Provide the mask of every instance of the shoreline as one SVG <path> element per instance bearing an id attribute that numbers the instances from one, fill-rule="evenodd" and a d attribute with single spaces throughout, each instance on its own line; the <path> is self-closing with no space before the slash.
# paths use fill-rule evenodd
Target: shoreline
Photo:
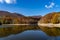
<path id="1" fill-rule="evenodd" d="M 48 27 L 60 27 L 60 24 L 55 24 L 49 23 L 47 24 L 41 23 L 36 24 L 39 26 Z M 37 25 L 35 24 L 3 24 L 0 26 L 6 26 L 6 25 L 10 26 L 15 25 Z"/>
<path id="2" fill-rule="evenodd" d="M 38 26 L 50 27 L 60 27 L 60 24 L 50 24 L 52 23 L 45 24 L 41 23 L 43 24 L 38 23 Z"/>

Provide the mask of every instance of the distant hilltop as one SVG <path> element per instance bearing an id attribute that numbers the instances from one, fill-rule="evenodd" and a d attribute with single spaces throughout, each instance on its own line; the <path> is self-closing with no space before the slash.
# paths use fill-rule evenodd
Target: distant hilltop
<path id="1" fill-rule="evenodd" d="M 42 17 L 42 18 L 37 22 L 41 24 L 42 23 L 46 23 L 44 24 L 49 23 L 57 24 L 60 23 L 60 12 L 51 12 L 53 13 L 49 13 Z"/>
<path id="2" fill-rule="evenodd" d="M 5 16 L 16 17 L 24 17 L 24 15 L 17 13 L 11 13 L 7 11 L 0 11 L 0 16 Z"/>

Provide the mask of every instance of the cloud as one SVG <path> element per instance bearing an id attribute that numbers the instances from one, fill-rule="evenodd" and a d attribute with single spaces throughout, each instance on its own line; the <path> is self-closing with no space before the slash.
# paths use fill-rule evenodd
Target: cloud
<path id="1" fill-rule="evenodd" d="M 3 3 L 5 1 L 1 0 L 0 1 L 0 3 Z"/>
<path id="2" fill-rule="evenodd" d="M 16 3 L 16 0 L 0 0 L 0 3 L 4 3 L 4 2 L 8 4 Z"/>
<path id="3" fill-rule="evenodd" d="M 9 4 L 14 3 L 16 3 L 16 0 L 5 0 L 5 2 Z"/>
<path id="4" fill-rule="evenodd" d="M 47 5 L 44 6 L 49 9 L 54 7 L 55 5 L 54 1 L 53 3 L 52 1 L 49 6 Z"/>

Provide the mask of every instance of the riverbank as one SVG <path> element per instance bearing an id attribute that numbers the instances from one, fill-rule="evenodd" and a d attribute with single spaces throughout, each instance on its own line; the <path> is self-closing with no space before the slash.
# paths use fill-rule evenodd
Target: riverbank
<path id="1" fill-rule="evenodd" d="M 51 24 L 53 23 L 44 24 L 38 23 L 38 26 L 49 27 L 60 27 L 60 24 Z M 1 26 L 4 26 L 9 25 L 7 26 L 17 25 L 15 26 L 19 25 L 21 26 L 22 25 L 37 25 L 35 24 L 4 24 Z"/>
<path id="2" fill-rule="evenodd" d="M 42 24 L 38 23 L 38 26 L 49 27 L 60 27 L 60 24 L 52 24 L 50 23 L 46 24 Z"/>

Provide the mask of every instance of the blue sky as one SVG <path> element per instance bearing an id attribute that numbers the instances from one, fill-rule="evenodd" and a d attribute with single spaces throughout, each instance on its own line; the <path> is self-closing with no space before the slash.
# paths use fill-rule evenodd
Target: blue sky
<path id="1" fill-rule="evenodd" d="M 60 0 L 0 0 L 0 10 L 4 11 L 15 12 L 28 16 L 37 15 L 46 15 L 47 13 L 54 12 L 60 12 Z"/>

